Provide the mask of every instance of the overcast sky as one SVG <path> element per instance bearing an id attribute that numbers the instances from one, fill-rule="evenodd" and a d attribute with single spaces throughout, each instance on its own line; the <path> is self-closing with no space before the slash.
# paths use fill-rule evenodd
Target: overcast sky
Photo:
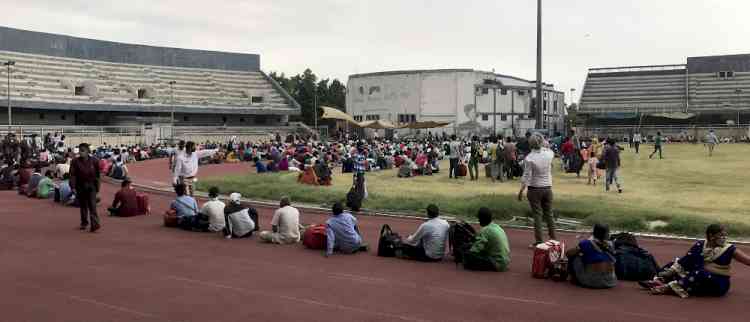
<path id="1" fill-rule="evenodd" d="M 405 69 L 468 68 L 492 71 L 535 80 L 536 20 L 536 0 L 480 0 L 261 0 L 249 1 L 139 0 L 117 1 L 43 0 L 0 0 L 6 10 L 1 24 L 9 27 L 130 43 L 261 54 L 262 70 L 297 74 L 309 67 L 319 76 L 346 80 L 349 74 Z M 587 68 L 598 67 L 684 63 L 687 56 L 750 53 L 750 26 L 747 22 L 750 11 L 750 0 L 544 0 L 544 82 L 553 82 L 560 91 L 583 87 Z"/>

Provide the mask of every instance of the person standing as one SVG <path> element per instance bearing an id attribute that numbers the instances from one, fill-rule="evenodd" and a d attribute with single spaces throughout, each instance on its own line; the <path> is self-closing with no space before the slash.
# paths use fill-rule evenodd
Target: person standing
<path id="1" fill-rule="evenodd" d="M 80 230 L 86 230 L 90 222 L 90 232 L 96 232 L 101 227 L 97 210 L 97 197 L 100 187 L 100 174 L 97 160 L 90 156 L 90 150 L 89 145 L 82 142 L 79 146 L 79 157 L 72 161 L 70 169 L 70 184 L 79 204 L 80 212 Z"/>
<path id="2" fill-rule="evenodd" d="M 514 177 L 514 173 L 513 169 L 516 167 L 517 157 L 516 146 L 512 143 L 510 135 L 505 138 L 505 142 L 504 146 L 503 151 L 505 158 L 505 165 L 504 167 L 507 174 L 507 178 L 511 181 Z"/>
<path id="3" fill-rule="evenodd" d="M 456 135 L 454 133 L 451 137 L 451 141 L 449 144 L 449 157 L 450 165 L 449 174 L 449 178 L 454 178 L 458 180 L 459 162 L 461 155 L 461 143 L 457 139 Z"/>
<path id="4" fill-rule="evenodd" d="M 469 170 L 470 176 L 472 181 L 479 180 L 479 174 L 478 167 L 481 157 L 481 151 L 478 137 L 473 135 L 470 149 Z"/>
<path id="5" fill-rule="evenodd" d="M 219 149 L 206 149 L 199 151 L 195 151 L 195 143 L 189 140 L 185 145 L 185 149 L 184 153 L 177 153 L 175 156 L 175 160 L 173 174 L 173 182 L 175 185 L 179 184 L 183 184 L 186 186 L 188 195 L 193 197 L 194 191 L 193 186 L 197 176 L 199 159 L 214 155 Z"/>
<path id="6" fill-rule="evenodd" d="M 368 195 L 366 184 L 366 180 L 365 176 L 366 168 L 367 156 L 368 154 L 362 142 L 358 142 L 354 156 L 354 172 L 353 176 L 354 188 L 360 199 L 361 200 L 367 199 Z"/>
<path id="7" fill-rule="evenodd" d="M 638 131 L 637 130 L 633 136 L 632 143 L 633 141 L 633 146 L 635 149 L 635 153 L 638 154 L 639 154 L 639 148 L 642 141 L 641 133 Z"/>
<path id="8" fill-rule="evenodd" d="M 657 134 L 654 140 L 654 151 L 650 154 L 649 159 L 652 159 L 654 155 L 658 150 L 659 155 L 659 159 L 663 159 L 662 154 L 662 140 L 663 140 L 660 132 L 657 132 Z"/>
<path id="9" fill-rule="evenodd" d="M 712 157 L 713 152 L 715 148 L 715 146 L 719 144 L 719 140 L 717 136 L 715 134 L 713 129 L 708 132 L 705 138 L 705 143 L 708 149 L 709 153 L 709 157 Z"/>
<path id="10" fill-rule="evenodd" d="M 608 191 L 610 190 L 610 185 L 614 182 L 616 185 L 619 193 L 622 193 L 622 188 L 621 181 L 618 174 L 618 170 L 621 165 L 620 155 L 620 151 L 614 139 L 608 138 L 606 141 L 607 144 L 604 150 L 603 155 L 603 159 L 605 163 L 606 170 L 605 185 L 605 190 Z"/>
<path id="11" fill-rule="evenodd" d="M 528 190 L 527 196 L 530 207 L 533 211 L 535 238 L 535 242 L 532 246 L 544 242 L 542 230 L 542 219 L 546 221 L 550 239 L 557 240 L 555 225 L 552 210 L 552 205 L 553 197 L 551 168 L 555 153 L 545 146 L 544 138 L 539 134 L 535 132 L 528 140 L 531 151 L 524 160 L 524 171 L 521 182 L 521 188 L 518 194 L 518 200 L 522 202 L 524 191 Z"/>

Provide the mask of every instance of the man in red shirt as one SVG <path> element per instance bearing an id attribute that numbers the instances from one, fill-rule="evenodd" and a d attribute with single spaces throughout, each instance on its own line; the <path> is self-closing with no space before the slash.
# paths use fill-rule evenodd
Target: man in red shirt
<path id="1" fill-rule="evenodd" d="M 97 160 L 90 156 L 89 144 L 84 143 L 79 144 L 79 156 L 72 161 L 70 169 L 70 184 L 79 203 L 81 220 L 80 230 L 86 230 L 89 225 L 89 220 L 91 223 L 90 230 L 92 233 L 100 229 L 100 223 L 96 208 L 97 204 L 97 196 L 100 186 L 100 174 Z"/>
<path id="2" fill-rule="evenodd" d="M 131 181 L 128 179 L 124 179 L 121 184 L 121 188 L 115 195 L 112 206 L 108 209 L 111 216 L 129 217 L 138 215 L 138 207 L 136 190 L 132 188 Z"/>

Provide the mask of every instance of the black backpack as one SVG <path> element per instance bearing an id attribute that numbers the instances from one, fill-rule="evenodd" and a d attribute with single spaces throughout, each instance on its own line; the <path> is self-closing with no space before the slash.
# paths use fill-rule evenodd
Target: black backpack
<path id="1" fill-rule="evenodd" d="M 259 231 L 260 229 L 260 225 L 258 219 L 258 214 L 255 208 L 250 207 L 247 210 L 249 216 L 254 223 L 255 225 L 255 229 L 254 227 L 253 231 Z"/>
<path id="2" fill-rule="evenodd" d="M 396 251 L 400 248 L 401 242 L 401 237 L 397 233 L 393 232 L 388 224 L 384 224 L 381 229 L 378 243 L 377 256 L 384 257 L 396 257 Z"/>
<path id="3" fill-rule="evenodd" d="M 459 221 L 451 224 L 449 231 L 449 246 L 453 257 L 456 264 L 463 262 L 464 254 L 468 252 L 475 240 L 476 232 L 474 228 L 469 224 L 463 221 Z"/>
<path id="4" fill-rule="evenodd" d="M 350 208 L 351 209 L 361 209 L 362 203 L 362 196 L 358 193 L 354 187 L 352 187 L 346 196 L 346 206 Z"/>
<path id="5" fill-rule="evenodd" d="M 611 236 L 614 243 L 615 273 L 619 280 L 638 281 L 650 280 L 657 274 L 659 267 L 654 257 L 647 251 L 639 247 L 635 236 L 629 233 L 622 233 Z"/>

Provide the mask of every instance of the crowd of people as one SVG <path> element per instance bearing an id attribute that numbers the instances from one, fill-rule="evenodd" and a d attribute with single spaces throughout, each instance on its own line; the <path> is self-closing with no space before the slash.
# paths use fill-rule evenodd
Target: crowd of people
<path id="1" fill-rule="evenodd" d="M 583 143 L 572 131 L 570 137 L 551 142 L 539 134 L 528 134 L 522 138 L 489 138 L 481 140 L 477 137 L 461 140 L 455 136 L 398 142 L 377 141 L 323 142 L 294 138 L 283 143 L 280 139 L 257 143 L 229 142 L 225 144 L 206 143 L 199 147 L 193 142 L 181 142 L 175 147 L 99 147 L 93 150 L 85 143 L 73 148 L 50 150 L 6 137 L 2 144 L 4 166 L 0 173 L 0 184 L 6 189 L 16 189 L 22 194 L 44 199 L 53 197 L 60 203 L 79 207 L 81 216 L 80 227 L 97 233 L 101 226 L 97 211 L 101 177 L 106 174 L 122 180 L 109 211 L 112 216 L 133 216 L 143 213 L 143 207 L 128 175 L 126 163 L 156 157 L 168 156 L 176 196 L 165 215 L 165 224 L 196 232 L 211 232 L 228 239 L 247 238 L 258 232 L 258 240 L 265 243 L 297 244 L 311 227 L 300 223 L 300 210 L 294 207 L 288 197 L 283 197 L 269 224 L 272 229 L 261 231 L 257 210 L 243 205 L 240 193 L 232 192 L 224 202 L 217 187 L 210 187 L 208 201 L 200 205 L 193 195 L 199 165 L 204 162 L 232 162 L 236 158 L 261 164 L 268 171 L 299 171 L 302 183 L 321 184 L 320 178 L 330 179 L 331 168 L 341 165 L 342 172 L 353 173 L 353 192 L 366 199 L 365 173 L 396 167 L 400 177 L 404 166 L 409 169 L 408 176 L 431 175 L 440 171 L 439 159 L 450 159 L 449 178 L 465 176 L 462 165 L 468 164 L 472 181 L 479 179 L 479 163 L 486 163 L 485 170 L 492 179 L 502 181 L 520 176 L 519 201 L 526 197 L 533 214 L 535 242 L 529 246 L 534 250 L 549 240 L 558 240 L 553 212 L 552 165 L 557 150 L 562 153 L 564 167 L 570 167 L 569 145 L 589 156 L 589 179 L 595 184 L 601 160 L 605 163 L 607 191 L 612 183 L 623 192 L 617 175 L 620 148 L 613 139 L 606 139 L 604 147 L 596 139 Z M 429 205 L 426 209 L 427 220 L 416 228 L 414 233 L 397 239 L 395 257 L 437 263 L 450 255 L 467 270 L 508 271 L 511 262 L 510 241 L 502 227 L 493 221 L 493 214 L 487 207 L 481 207 L 476 215 L 481 230 L 470 235 L 465 244 L 455 244 L 459 226 L 442 219 L 437 205 Z M 750 266 L 750 257 L 726 241 L 726 229 L 718 224 L 707 227 L 705 240 L 697 242 L 684 257 L 659 269 L 639 282 L 654 294 L 673 294 L 683 297 L 698 295 L 721 296 L 728 291 L 732 259 Z M 615 288 L 619 277 L 617 267 L 622 255 L 606 224 L 596 224 L 590 238 L 582 240 L 565 254 L 566 270 L 574 284 L 590 288 Z M 347 198 L 346 207 L 340 201 L 333 204 L 330 217 L 325 224 L 326 243 L 322 255 L 329 256 L 335 253 L 352 254 L 369 250 L 356 219 L 362 203 Z M 315 181 L 307 182 L 306 173 L 314 175 Z M 547 236 L 543 235 L 543 221 L 547 227 Z"/>

